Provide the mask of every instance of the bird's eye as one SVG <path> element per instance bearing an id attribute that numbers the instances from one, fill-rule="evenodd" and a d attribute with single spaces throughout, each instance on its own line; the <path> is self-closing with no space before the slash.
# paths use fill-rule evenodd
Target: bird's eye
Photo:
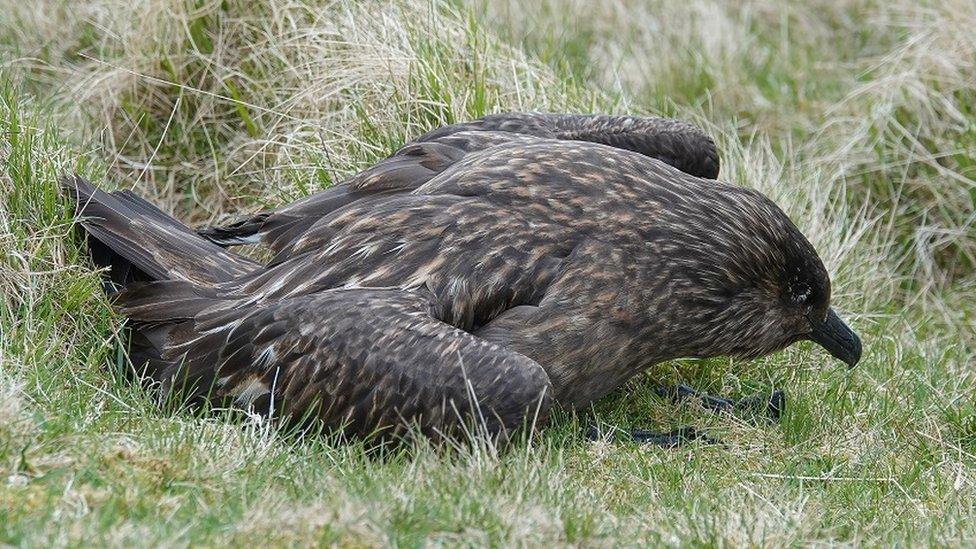
<path id="1" fill-rule="evenodd" d="M 802 304 L 806 303 L 810 296 L 812 292 L 811 287 L 804 285 L 792 287 L 792 299 L 794 303 L 798 304 Z"/>

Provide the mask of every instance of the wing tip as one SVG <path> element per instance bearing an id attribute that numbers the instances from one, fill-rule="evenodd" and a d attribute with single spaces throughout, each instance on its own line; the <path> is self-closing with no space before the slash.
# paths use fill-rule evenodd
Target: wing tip
<path id="1" fill-rule="evenodd" d="M 75 203 L 77 208 L 95 194 L 97 190 L 93 184 L 76 173 L 62 174 L 58 179 L 58 185 L 61 191 L 62 195 L 68 197 Z"/>

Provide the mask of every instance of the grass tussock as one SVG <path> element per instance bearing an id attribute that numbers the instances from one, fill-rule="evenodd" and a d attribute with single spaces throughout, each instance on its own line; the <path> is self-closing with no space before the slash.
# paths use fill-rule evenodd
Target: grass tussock
<path id="1" fill-rule="evenodd" d="M 547 0 L 529 4 L 505 1 L 463 3 L 156 0 L 141 3 L 111 0 L 0 2 L 0 347 L 0 543 L 238 543 L 260 538 L 276 544 L 637 544 L 972 543 L 974 513 L 976 272 L 976 115 L 973 110 L 976 9 L 970 1 L 821 1 L 803 5 L 777 0 L 663 2 Z M 715 359 L 662 365 L 597 405 L 589 417 L 564 414 L 540 436 L 502 453 L 491 447 L 430 448 L 424 444 L 379 455 L 323 438 L 296 440 L 252 420 L 200 415 L 160 408 L 153 393 L 128 382 L 115 335 L 120 327 L 71 233 L 70 219 L 54 188 L 57 174 L 77 170 L 108 186 L 130 186 L 188 222 L 204 222 L 281 203 L 336 182 L 432 127 L 503 110 L 604 111 L 677 114 L 703 125 L 721 145 L 724 179 L 763 190 L 785 209 L 819 249 L 834 277 L 834 301 L 865 337 L 865 361 L 849 375 L 803 345 L 750 364 Z M 734 396 L 785 386 L 791 400 L 781 425 L 708 415 L 693 403 L 674 406 L 651 395 L 650 386 L 675 379 Z M 582 438 L 583 425 L 592 420 L 606 427 L 695 425 L 726 441 L 725 446 L 664 450 Z"/>
<path id="2" fill-rule="evenodd" d="M 109 167 L 121 180 L 134 181 L 178 212 L 198 221 L 241 205 L 233 199 L 256 195 L 275 204 L 329 184 L 397 149 L 407 138 L 446 122 L 476 118 L 500 107 L 567 109 L 566 96 L 547 93 L 562 86 L 553 74 L 517 50 L 501 45 L 471 21 L 426 2 L 402 2 L 385 5 L 335 2 L 318 5 L 289 1 L 272 3 L 159 1 L 136 3 L 109 1 L 87 3 L 83 9 L 50 10 L 66 27 L 80 26 L 78 41 L 19 34 L 21 52 L 65 48 L 54 56 L 76 58 L 74 63 L 55 67 L 30 57 L 13 62 L 16 67 L 30 69 L 37 80 L 55 86 L 72 120 L 81 120 L 113 157 Z M 14 8 L 34 13 L 36 6 Z"/>

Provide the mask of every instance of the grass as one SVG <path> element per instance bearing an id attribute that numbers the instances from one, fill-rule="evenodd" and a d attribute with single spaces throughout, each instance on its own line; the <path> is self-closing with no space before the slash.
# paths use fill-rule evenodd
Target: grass
<path id="1" fill-rule="evenodd" d="M 170 545 L 247 543 L 373 545 L 633 544 L 760 545 L 856 544 L 971 545 L 976 538 L 976 306 L 976 183 L 976 117 L 973 100 L 976 9 L 969 1 L 819 1 L 803 7 L 784 0 L 658 2 L 565 0 L 428 3 L 422 0 L 388 3 L 204 0 L 0 2 L 0 334 L 0 542 L 15 545 Z M 76 169 L 106 186 L 129 186 L 189 223 L 209 222 L 303 196 L 362 168 L 426 129 L 492 112 L 515 109 L 660 113 L 682 116 L 703 125 L 721 145 L 724 179 L 763 190 L 778 202 L 814 242 L 833 275 L 835 304 L 863 335 L 866 352 L 857 370 L 846 372 L 805 344 L 759 361 L 683 361 L 658 366 L 581 415 L 561 413 L 541 435 L 502 452 L 485 444 L 435 449 L 423 444 L 378 455 L 322 437 L 296 441 L 257 421 L 161 408 L 153 394 L 126 381 L 116 338 L 120 327 L 71 233 L 70 219 L 54 188 L 57 174 Z M 778 425 L 710 415 L 694 404 L 671 405 L 650 394 L 652 385 L 679 380 L 715 392 L 741 396 L 783 386 L 791 401 Z M 583 428 L 591 419 L 605 427 L 696 425 L 726 442 L 671 450 L 583 438 Z"/>

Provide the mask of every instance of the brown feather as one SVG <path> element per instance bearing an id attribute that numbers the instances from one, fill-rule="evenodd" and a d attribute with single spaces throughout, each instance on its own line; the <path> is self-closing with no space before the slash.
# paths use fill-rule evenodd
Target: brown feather
<path id="1" fill-rule="evenodd" d="M 815 250 L 780 209 L 757 192 L 694 176 L 673 163 L 714 176 L 711 141 L 688 125 L 627 117 L 506 115 L 437 130 L 340 186 L 238 225 L 270 237 L 277 257 L 263 268 L 243 260 L 137 204 L 83 187 L 77 197 L 92 196 L 99 219 L 81 222 L 94 241 L 128 259 L 154 282 L 128 282 L 116 301 L 149 346 L 150 371 L 169 391 L 288 418 L 313 417 L 351 434 L 402 433 L 409 423 L 434 436 L 475 417 L 471 391 L 491 434 L 502 435 L 538 414 L 544 420 L 553 401 L 569 407 L 585 407 L 654 362 L 685 356 L 757 356 L 778 350 L 802 338 L 812 315 L 824 318 L 830 298 L 830 281 Z M 688 154 L 696 145 L 703 158 Z"/>

